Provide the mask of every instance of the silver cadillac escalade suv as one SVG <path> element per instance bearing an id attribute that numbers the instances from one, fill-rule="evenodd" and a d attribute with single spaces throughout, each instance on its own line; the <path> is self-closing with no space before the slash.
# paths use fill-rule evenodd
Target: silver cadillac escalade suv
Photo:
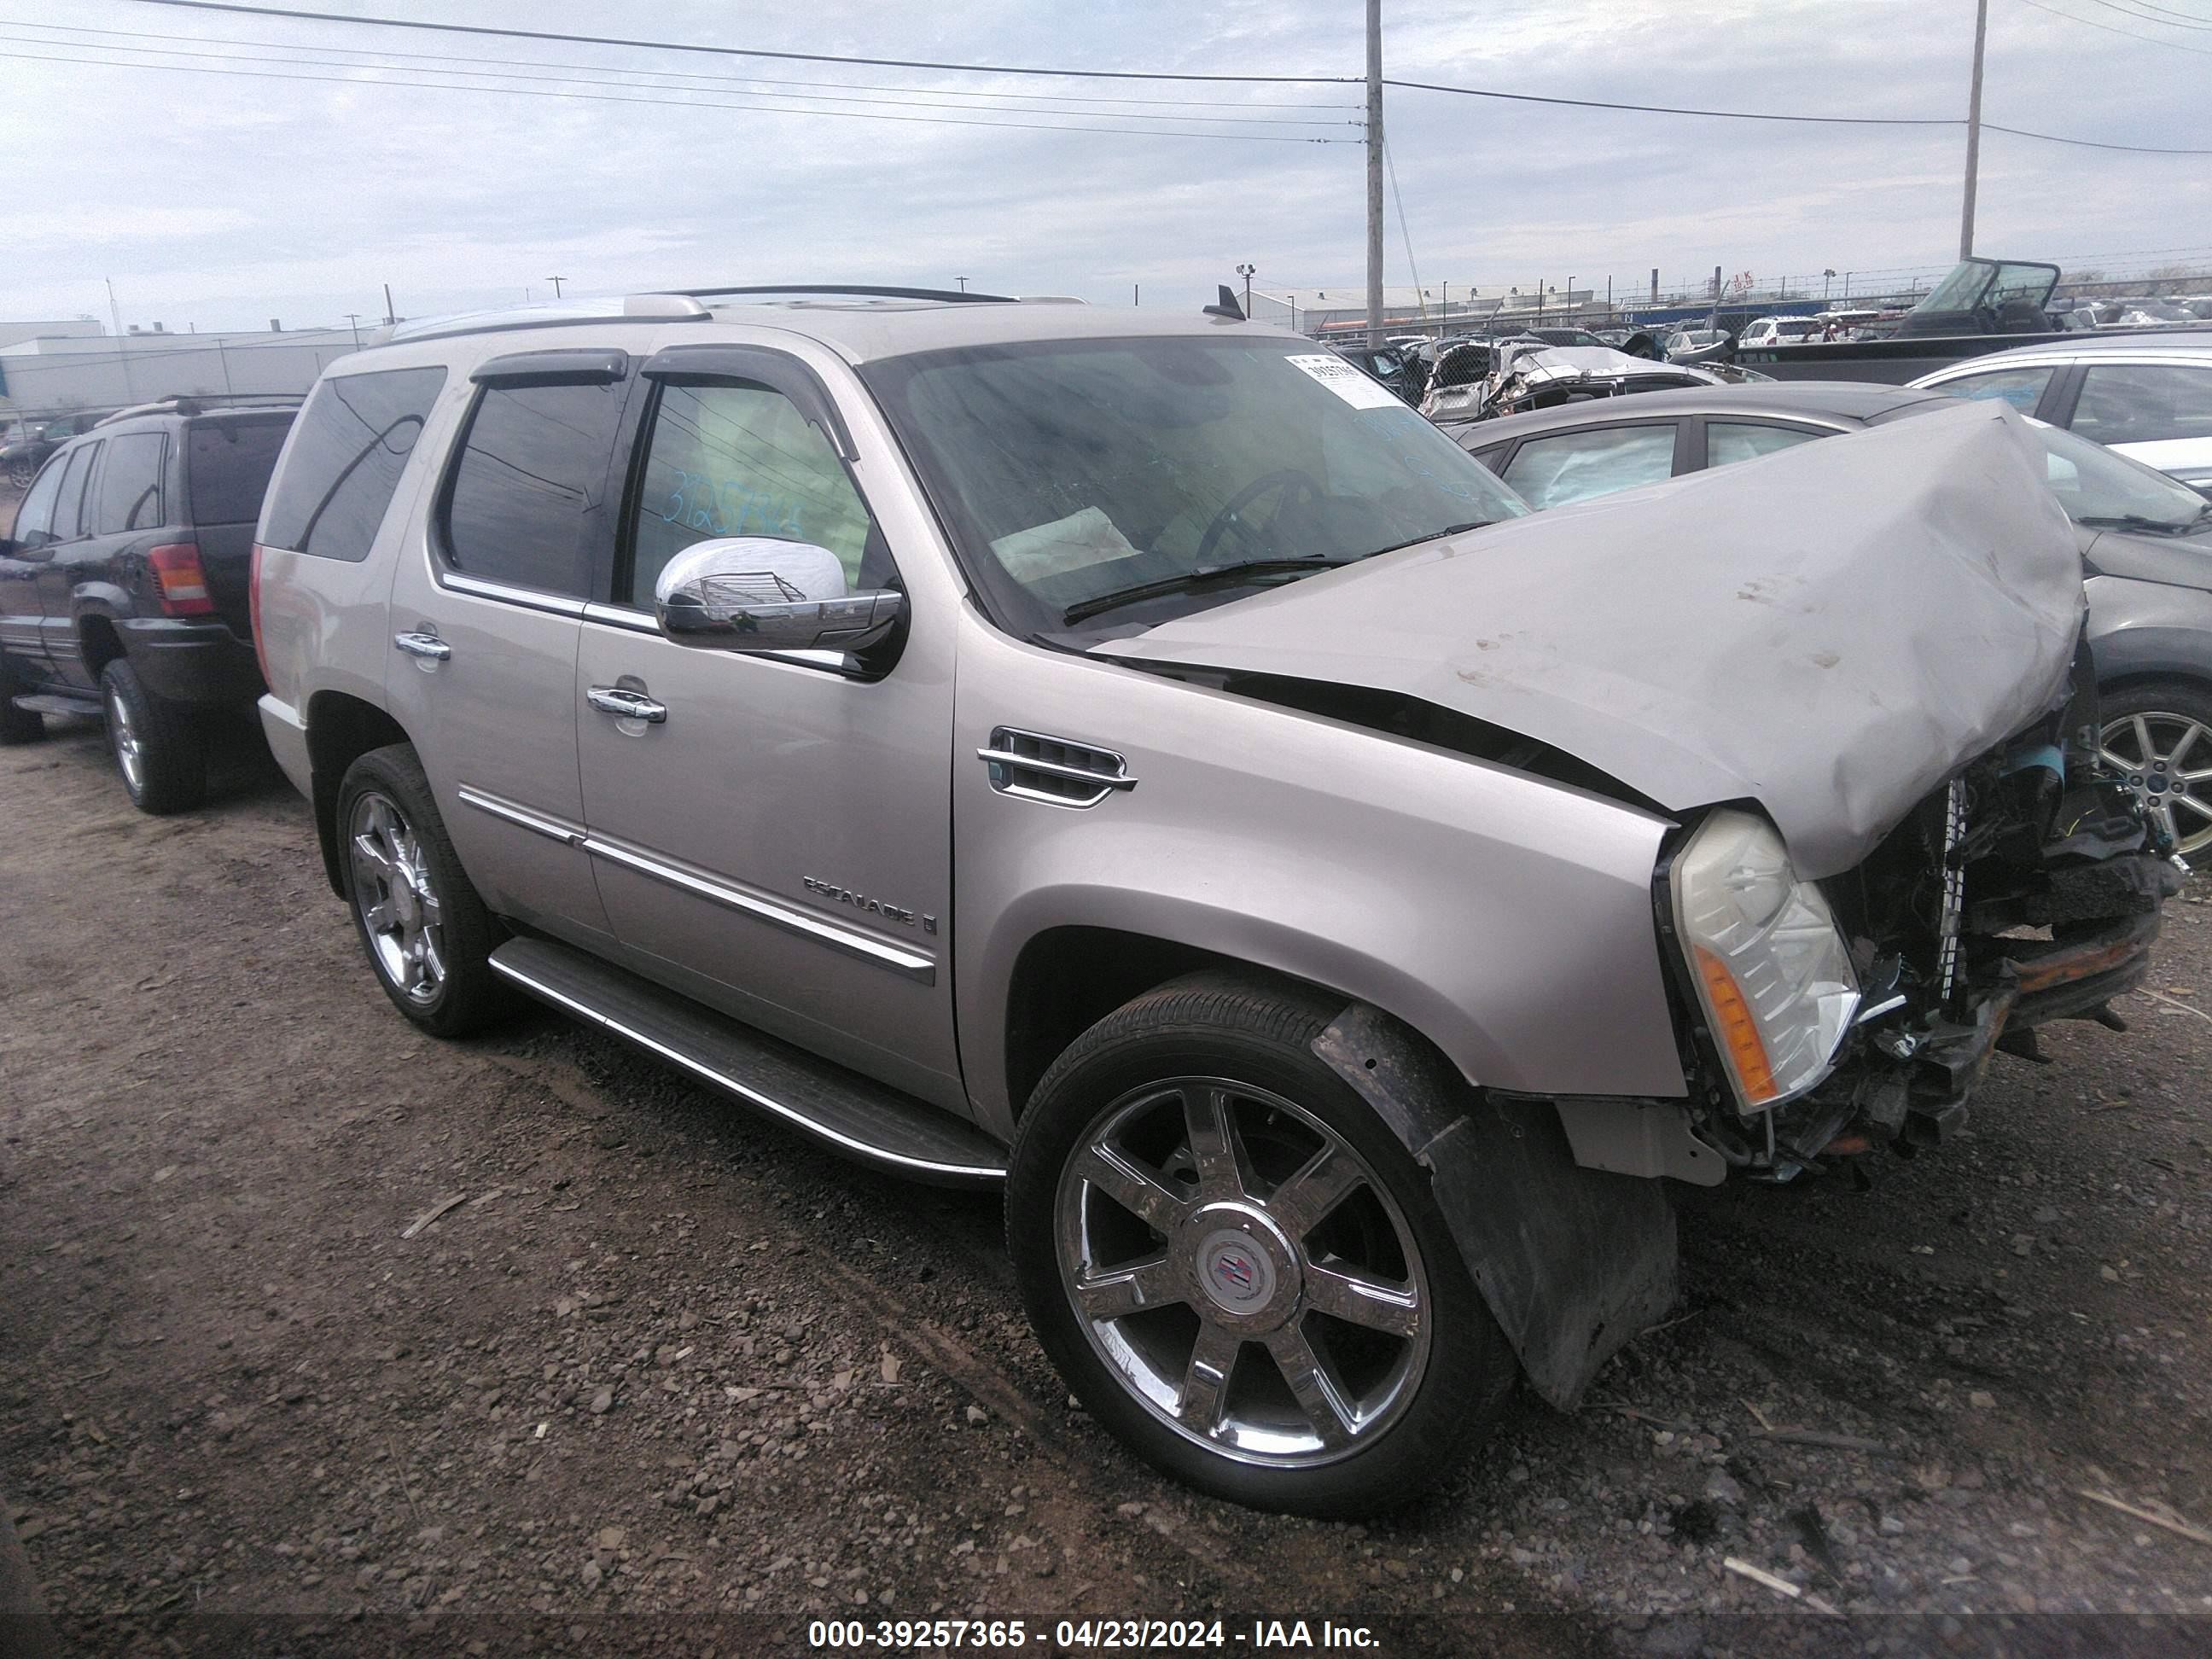
<path id="1" fill-rule="evenodd" d="M 860 1160 L 936 1182 L 1004 1185 L 1008 1245 L 1038 1338 L 1095 1416 L 1156 1465 L 1233 1500 L 1329 1516 L 1418 1492 L 1483 1432 L 1519 1378 L 1560 1408 L 1675 1295 L 1671 1182 L 1784 1181 L 1869 1149 L 1938 1142 L 1998 1051 L 2033 1055 L 2040 1023 L 2096 1018 L 2142 977 L 2177 860 L 2097 760 L 2075 543 L 2010 410 L 1981 404 L 1538 516 L 1416 413 L 1336 356 L 1218 307 L 1190 317 L 900 290 L 708 291 L 434 325 L 332 366 L 296 421 L 259 526 L 252 598 L 269 740 L 313 808 L 326 869 L 391 1002 L 428 1032 L 459 1035 L 538 997 Z"/>

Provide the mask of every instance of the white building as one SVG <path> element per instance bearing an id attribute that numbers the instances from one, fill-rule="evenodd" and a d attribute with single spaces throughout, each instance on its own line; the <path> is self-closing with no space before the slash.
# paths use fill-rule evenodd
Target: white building
<path id="1" fill-rule="evenodd" d="M 118 337 L 105 333 L 96 323 L 52 324 L 0 324 L 0 418 L 40 418 L 84 410 L 106 410 L 177 395 L 304 394 L 329 362 L 363 346 L 381 342 L 386 330 L 351 328 L 250 331 L 178 334 L 156 325 Z M 20 332 L 9 343 L 9 331 L 36 331 L 27 337 Z"/>

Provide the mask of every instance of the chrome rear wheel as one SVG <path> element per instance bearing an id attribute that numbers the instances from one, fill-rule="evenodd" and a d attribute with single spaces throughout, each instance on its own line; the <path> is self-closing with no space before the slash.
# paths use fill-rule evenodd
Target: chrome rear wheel
<path id="1" fill-rule="evenodd" d="M 348 849 L 353 877 L 354 900 L 362 932 L 380 973 L 408 1001 L 424 1006 L 436 1000 L 446 981 L 445 907 L 421 842 L 399 805 L 385 793 L 372 788 L 356 796 L 348 822 Z"/>

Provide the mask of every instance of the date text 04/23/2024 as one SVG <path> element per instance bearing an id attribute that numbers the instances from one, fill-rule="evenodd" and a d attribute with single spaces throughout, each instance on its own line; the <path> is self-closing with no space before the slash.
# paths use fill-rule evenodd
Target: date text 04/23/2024
<path id="1" fill-rule="evenodd" d="M 1257 1651 L 1377 1651 L 1382 1642 L 1370 1627 L 1328 1620 L 1259 1619 L 1240 1621 L 1193 1620 L 1096 1619 L 1047 1620 L 1016 1618 L 898 1620 L 830 1620 L 809 1623 L 808 1646 L 817 1650 L 1006 1650 L 1049 1644 L 1053 1650 L 1143 1652 L 1239 1648 Z"/>

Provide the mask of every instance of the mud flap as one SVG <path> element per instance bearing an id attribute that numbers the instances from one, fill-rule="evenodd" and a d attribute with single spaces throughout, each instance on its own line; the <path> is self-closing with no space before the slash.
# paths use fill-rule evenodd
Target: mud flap
<path id="1" fill-rule="evenodd" d="M 1662 1318 L 1675 1299 L 1677 1255 L 1674 1212 L 1657 1181 L 1582 1168 L 1576 1164 L 1556 1110 L 1545 1102 L 1482 1098 L 1407 1026 L 1368 1005 L 1352 1004 L 1313 1041 L 1311 1050 L 1366 1100 L 1431 1175 L 1438 1206 L 1475 1282 L 1538 1394 L 1557 1408 L 1571 1411 L 1601 1368 L 1630 1338 Z"/>

